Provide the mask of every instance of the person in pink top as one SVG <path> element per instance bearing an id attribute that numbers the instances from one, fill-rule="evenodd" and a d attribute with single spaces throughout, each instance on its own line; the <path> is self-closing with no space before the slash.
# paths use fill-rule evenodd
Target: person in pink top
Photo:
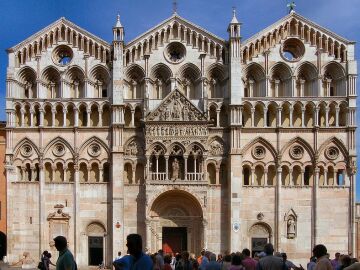
<path id="1" fill-rule="evenodd" d="M 254 270 L 256 269 L 257 261 L 251 258 L 250 255 L 250 250 L 248 249 L 243 249 L 242 253 L 244 257 L 244 259 L 242 261 L 242 265 L 244 266 L 245 270 Z"/>

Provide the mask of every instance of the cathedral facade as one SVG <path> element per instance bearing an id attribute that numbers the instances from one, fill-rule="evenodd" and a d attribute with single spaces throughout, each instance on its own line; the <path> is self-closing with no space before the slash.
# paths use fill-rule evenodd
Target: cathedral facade
<path id="1" fill-rule="evenodd" d="M 247 40 L 241 40 L 241 25 L 234 14 L 228 28 L 228 39 L 221 38 L 181 17 L 177 13 L 128 43 L 124 43 L 124 30 L 119 15 L 113 30 L 113 42 L 109 43 L 62 18 L 8 50 L 9 64 L 7 69 L 6 132 L 7 222 L 7 256 L 10 261 L 16 261 L 25 250 L 37 258 L 43 250 L 55 251 L 53 238 L 58 235 L 66 236 L 79 266 L 96 265 L 104 261 L 109 265 L 118 251 L 126 252 L 126 234 L 141 233 L 147 251 L 154 252 L 161 248 L 168 252 L 188 251 L 198 253 L 205 248 L 217 253 L 248 248 L 254 253 L 262 250 L 265 243 L 272 242 L 276 250 L 285 252 L 296 261 L 307 261 L 315 244 L 324 243 L 330 252 L 355 253 L 355 175 L 356 167 L 355 128 L 357 62 L 354 57 L 354 43 L 293 12 Z"/>

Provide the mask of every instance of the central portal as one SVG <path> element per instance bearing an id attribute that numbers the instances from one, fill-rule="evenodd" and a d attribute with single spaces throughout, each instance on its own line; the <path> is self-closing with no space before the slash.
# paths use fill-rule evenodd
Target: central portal
<path id="1" fill-rule="evenodd" d="M 162 236 L 163 242 L 162 244 L 164 253 L 167 254 L 176 253 L 180 253 L 183 251 L 187 250 L 187 228 L 185 227 L 163 227 L 162 230 Z"/>

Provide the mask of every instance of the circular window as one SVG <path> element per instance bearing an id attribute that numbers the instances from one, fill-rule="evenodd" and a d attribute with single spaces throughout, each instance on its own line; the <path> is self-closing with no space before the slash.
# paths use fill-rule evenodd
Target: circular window
<path id="1" fill-rule="evenodd" d="M 89 155 L 95 157 L 95 156 L 99 156 L 101 152 L 100 146 L 97 144 L 91 144 L 88 149 L 88 151 Z"/>
<path id="2" fill-rule="evenodd" d="M 333 147 L 329 147 L 326 151 L 325 154 L 328 159 L 332 160 L 336 159 L 339 155 L 339 150 L 335 147 L 331 146 Z"/>
<path id="3" fill-rule="evenodd" d="M 24 157 L 28 157 L 32 155 L 33 150 L 31 146 L 32 145 L 26 144 L 21 148 L 21 153 Z"/>
<path id="4" fill-rule="evenodd" d="M 266 151 L 264 147 L 262 146 L 257 146 L 253 148 L 253 154 L 254 158 L 259 159 L 263 159 L 265 156 Z"/>
<path id="5" fill-rule="evenodd" d="M 292 147 L 290 150 L 290 156 L 294 159 L 301 159 L 303 157 L 304 151 L 302 147 L 297 145 L 297 146 Z"/>
<path id="6" fill-rule="evenodd" d="M 63 156 L 65 153 L 65 147 L 61 144 L 56 144 L 53 149 L 53 154 L 56 156 Z"/>
<path id="7" fill-rule="evenodd" d="M 171 42 L 164 51 L 164 55 L 167 60 L 168 61 L 175 64 L 181 63 L 185 58 L 186 54 L 186 49 L 184 45 L 182 43 L 178 42 Z"/>
<path id="8" fill-rule="evenodd" d="M 61 66 L 64 66 L 69 64 L 73 58 L 73 52 L 71 48 L 62 44 L 54 49 L 52 58 L 54 63 Z"/>
<path id="9" fill-rule="evenodd" d="M 291 39 L 287 39 L 283 44 L 281 48 L 281 54 L 282 56 L 286 61 L 293 62 L 299 61 L 303 56 L 305 53 L 305 47 L 303 43 L 299 39 L 293 38 L 289 38 Z"/>

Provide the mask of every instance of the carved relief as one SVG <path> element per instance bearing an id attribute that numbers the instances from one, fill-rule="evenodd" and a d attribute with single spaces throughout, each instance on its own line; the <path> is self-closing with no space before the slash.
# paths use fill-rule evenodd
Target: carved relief
<path id="1" fill-rule="evenodd" d="M 174 137 L 191 136 L 207 136 L 208 132 L 207 127 L 202 126 L 186 125 L 168 125 L 170 126 L 154 125 L 156 126 L 151 125 L 146 127 L 146 132 L 147 136 L 158 137 L 170 136 Z"/>
<path id="2" fill-rule="evenodd" d="M 24 157 L 28 157 L 32 155 L 33 151 L 33 149 L 31 145 L 29 144 L 24 144 L 21 149 L 21 153 Z"/>
<path id="3" fill-rule="evenodd" d="M 252 154 L 254 158 L 259 160 L 264 158 L 266 153 L 265 147 L 264 147 L 260 145 L 253 147 L 253 149 Z"/>
<path id="4" fill-rule="evenodd" d="M 290 153 L 289 153 L 292 158 L 298 160 L 302 158 L 304 154 L 304 151 L 302 147 L 298 145 L 296 145 L 290 148 Z"/>
<path id="5" fill-rule="evenodd" d="M 205 115 L 192 104 L 179 90 L 174 90 L 158 107 L 147 117 L 147 121 L 206 121 Z"/>
<path id="6" fill-rule="evenodd" d="M 54 206 L 55 210 L 55 212 L 49 214 L 47 218 L 49 222 L 49 226 L 50 230 L 49 231 L 50 235 L 49 237 L 50 241 L 49 245 L 52 247 L 54 246 L 54 242 L 53 239 L 57 236 L 62 235 L 60 236 L 65 236 L 68 240 L 69 223 L 70 215 L 66 213 L 63 212 L 64 207 L 62 204 L 58 204 Z"/>
<path id="7" fill-rule="evenodd" d="M 101 153 L 101 148 L 99 144 L 95 143 L 91 144 L 88 148 L 88 154 L 93 157 L 96 157 L 100 155 Z"/>
<path id="8" fill-rule="evenodd" d="M 339 150 L 336 147 L 332 146 L 328 148 L 327 148 L 325 152 L 325 156 L 330 160 L 334 160 L 338 158 L 339 154 Z"/>
<path id="9" fill-rule="evenodd" d="M 288 239 L 292 239 L 296 238 L 297 224 L 297 216 L 293 209 L 290 209 L 285 215 L 284 220 L 286 224 L 286 228 L 287 236 Z"/>
<path id="10" fill-rule="evenodd" d="M 143 155 L 144 151 L 142 146 L 135 140 L 132 140 L 128 145 L 125 150 L 125 155 L 132 156 Z"/>
<path id="11" fill-rule="evenodd" d="M 55 156 L 59 157 L 64 155 L 65 153 L 65 149 L 64 145 L 60 144 L 62 143 L 58 143 L 56 144 L 55 144 L 52 151 Z"/>

